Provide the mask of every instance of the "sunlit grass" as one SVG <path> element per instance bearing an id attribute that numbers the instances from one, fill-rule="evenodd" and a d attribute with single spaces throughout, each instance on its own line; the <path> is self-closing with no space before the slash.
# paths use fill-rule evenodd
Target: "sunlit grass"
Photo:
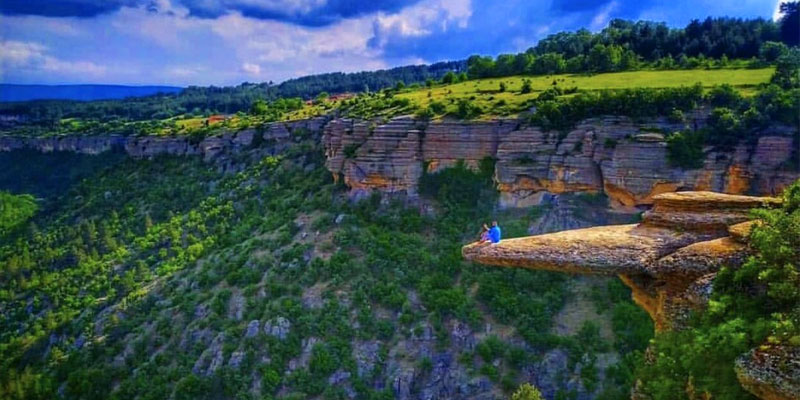
<path id="1" fill-rule="evenodd" d="M 768 82 L 774 71 L 773 67 L 756 69 L 668 70 L 649 70 L 598 74 L 594 75 L 568 74 L 537 76 L 517 76 L 472 80 L 455 84 L 409 89 L 395 96 L 407 98 L 420 107 L 426 107 L 433 101 L 443 102 L 449 111 L 453 110 L 459 99 L 469 99 L 486 111 L 483 118 L 516 114 L 528 101 L 537 97 L 542 91 L 555 86 L 565 89 L 575 88 L 580 91 L 639 88 L 659 88 L 689 86 L 699 82 L 706 88 L 728 83 L 747 95 L 754 94 L 757 85 Z M 521 93 L 524 80 L 530 80 L 532 90 L 528 93 Z M 501 82 L 505 83 L 505 91 L 500 91 Z"/>

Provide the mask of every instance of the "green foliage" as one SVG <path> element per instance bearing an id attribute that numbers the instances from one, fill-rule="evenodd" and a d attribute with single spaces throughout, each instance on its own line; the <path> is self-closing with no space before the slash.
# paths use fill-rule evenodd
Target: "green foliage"
<path id="1" fill-rule="evenodd" d="M 490 205 L 492 198 L 490 193 L 486 193 L 487 182 L 491 179 L 492 170 L 487 167 L 475 171 L 467 167 L 463 160 L 459 160 L 454 166 L 435 173 L 424 173 L 419 182 L 419 190 L 422 195 L 434 198 L 448 206 L 455 207 L 480 207 L 481 202 L 484 206 Z"/>
<path id="2" fill-rule="evenodd" d="M 591 116 L 604 115 L 625 115 L 637 118 L 665 115 L 674 110 L 688 111 L 694 108 L 703 98 L 703 91 L 700 85 L 689 87 L 655 89 L 641 88 L 637 89 L 611 90 L 592 92 L 581 92 L 573 97 L 539 101 L 536 105 L 536 110 L 530 117 L 530 122 L 547 130 L 552 129 L 566 129 L 581 120 Z"/>
<path id="3" fill-rule="evenodd" d="M 714 282 L 714 292 L 707 311 L 696 317 L 686 330 L 658 334 L 653 345 L 654 362 L 641 365 L 637 374 L 644 384 L 643 392 L 655 399 L 672 399 L 676 393 L 686 393 L 687 397 L 706 395 L 715 398 L 748 399 L 752 396 L 739 385 L 733 368 L 734 360 L 752 348 L 765 343 L 795 346 L 800 344 L 800 326 L 797 311 L 800 307 L 800 276 L 798 272 L 800 251 L 800 181 L 785 189 L 783 207 L 776 209 L 755 210 L 753 215 L 763 222 L 754 227 L 749 237 L 749 242 L 755 252 L 739 269 L 725 268 L 719 272 Z"/>
<path id="4" fill-rule="evenodd" d="M 38 208 L 36 201 L 33 196 L 25 194 L 19 195 L 14 195 L 8 192 L 0 191 L 0 238 L 11 230 L 25 222 L 35 214 Z"/>
<path id="5" fill-rule="evenodd" d="M 467 99 L 460 99 L 458 102 L 456 111 L 455 115 L 461 119 L 473 119 L 481 115 L 483 111 L 481 107 L 473 103 Z"/>
<path id="6" fill-rule="evenodd" d="M 781 42 L 767 41 L 760 46 L 759 53 L 759 58 L 766 62 L 774 62 L 789 51 L 789 48 L 785 44 Z"/>
<path id="7" fill-rule="evenodd" d="M 703 151 L 704 137 L 702 132 L 692 131 L 686 131 L 673 133 L 667 137 L 667 158 L 670 165 L 680 167 L 684 169 L 696 169 L 702 167 L 705 156 Z"/>
<path id="8" fill-rule="evenodd" d="M 531 80 L 523 80 L 523 83 L 521 89 L 521 93 L 523 94 L 530 93 L 532 90 Z"/>
<path id="9" fill-rule="evenodd" d="M 800 88 L 800 49 L 794 47 L 777 58 L 776 67 L 776 71 L 771 82 L 786 89 Z"/>
<path id="10" fill-rule="evenodd" d="M 538 389 L 534 386 L 528 383 L 520 385 L 518 389 L 511 395 L 511 400 L 543 400 L 544 398 Z"/>
<path id="11" fill-rule="evenodd" d="M 528 74 L 541 75 L 549 74 L 621 71 L 647 67 L 660 69 L 718 67 L 730 64 L 728 58 L 739 59 L 752 59 L 759 56 L 766 62 L 773 62 L 782 50 L 777 27 L 774 22 L 761 19 L 747 20 L 720 18 L 709 18 L 704 21 L 693 20 L 685 28 L 670 28 L 662 23 L 639 21 L 612 20 L 606 28 L 594 34 L 584 29 L 573 32 L 562 32 L 548 36 L 523 53 L 498 55 L 495 60 L 491 57 L 472 56 L 466 61 L 469 75 L 471 79 Z"/>

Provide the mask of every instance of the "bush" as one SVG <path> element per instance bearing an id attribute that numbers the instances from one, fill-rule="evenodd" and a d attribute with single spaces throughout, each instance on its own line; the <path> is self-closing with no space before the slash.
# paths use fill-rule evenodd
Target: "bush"
<path id="1" fill-rule="evenodd" d="M 686 169 L 697 169 L 703 166 L 704 157 L 703 146 L 704 138 L 702 133 L 697 131 L 685 131 L 674 133 L 667 137 L 667 158 L 670 165 Z"/>
<path id="2" fill-rule="evenodd" d="M 544 400 L 544 398 L 539 390 L 535 387 L 529 383 L 525 383 L 520 386 L 511 396 L 511 400 Z"/>
<path id="3" fill-rule="evenodd" d="M 521 93 L 524 94 L 530 93 L 532 90 L 532 84 L 530 80 L 528 79 L 524 79 L 523 82 L 521 89 Z"/>
<path id="4" fill-rule="evenodd" d="M 477 105 L 466 99 L 459 99 L 457 106 L 456 116 L 461 119 L 472 119 L 477 117 L 481 115 L 483 111 L 480 106 Z"/>

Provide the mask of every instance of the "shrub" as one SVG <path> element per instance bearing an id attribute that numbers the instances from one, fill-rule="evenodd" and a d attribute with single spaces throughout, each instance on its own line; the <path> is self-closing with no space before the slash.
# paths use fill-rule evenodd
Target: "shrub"
<path id="1" fill-rule="evenodd" d="M 511 400 L 544 400 L 544 398 L 539 390 L 535 387 L 529 383 L 525 383 L 520 386 L 511 396 Z"/>
<path id="2" fill-rule="evenodd" d="M 685 131 L 674 133 L 667 137 L 667 158 L 669 163 L 674 166 L 686 169 L 696 169 L 702 167 L 704 158 L 703 147 L 703 143 L 704 139 L 702 133 L 695 131 Z"/>
<path id="3" fill-rule="evenodd" d="M 521 93 L 524 94 L 530 93 L 532 90 L 532 84 L 530 80 L 528 79 L 524 79 L 523 82 L 521 89 Z"/>
<path id="4" fill-rule="evenodd" d="M 459 99 L 457 106 L 456 116 L 461 119 L 472 119 L 477 117 L 481 115 L 483 111 L 480 106 L 477 105 L 466 99 Z"/>
<path id="5" fill-rule="evenodd" d="M 345 146 L 343 150 L 344 152 L 345 158 L 352 159 L 356 157 L 357 151 L 360 147 L 360 144 L 350 144 Z"/>

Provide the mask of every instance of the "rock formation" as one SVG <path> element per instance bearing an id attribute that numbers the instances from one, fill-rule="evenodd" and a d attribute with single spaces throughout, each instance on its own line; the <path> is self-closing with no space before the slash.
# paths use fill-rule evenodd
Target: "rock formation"
<path id="1" fill-rule="evenodd" d="M 374 191 L 392 194 L 401 193 L 413 198 L 417 195 L 417 184 L 424 172 L 433 173 L 463 160 L 468 167 L 476 168 L 483 159 L 490 158 L 496 161 L 494 176 L 500 195 L 500 207 L 523 207 L 540 204 L 545 195 L 579 191 L 604 193 L 617 205 L 631 207 L 653 204 L 653 197 L 661 193 L 683 190 L 707 190 L 732 194 L 774 195 L 800 177 L 797 169 L 788 168 L 797 145 L 793 127 L 775 126 L 761 133 L 754 143 L 742 143 L 727 152 L 706 148 L 702 168 L 690 170 L 674 167 L 668 163 L 666 141 L 663 133 L 705 125 L 706 112 L 701 109 L 688 115 L 686 123 L 672 123 L 662 118 L 636 122 L 626 117 L 601 117 L 584 120 L 568 132 L 544 131 L 512 119 L 477 122 L 447 120 L 431 122 L 399 117 L 384 122 L 325 117 L 267 124 L 260 130 L 251 129 L 208 137 L 196 144 L 189 137 L 133 136 L 93 136 L 31 137 L 0 136 L 0 152 L 28 148 L 44 152 L 69 151 L 91 154 L 117 149 L 137 158 L 150 158 L 160 154 L 199 155 L 206 160 L 219 159 L 222 154 L 250 146 L 260 134 L 262 140 L 276 146 L 274 152 L 280 152 L 297 132 L 308 131 L 320 137 L 326 154 L 326 166 L 336 179 L 348 186 L 353 197 L 358 198 Z"/>
<path id="2" fill-rule="evenodd" d="M 626 117 L 607 117 L 587 119 L 568 132 L 544 131 L 536 127 L 520 125 L 515 119 L 483 122 L 446 121 L 428 123 L 407 118 L 397 118 L 384 123 L 343 120 L 334 120 L 324 128 L 323 141 L 330 171 L 350 187 L 355 197 L 374 190 L 389 193 L 403 193 L 415 197 L 417 183 L 423 172 L 434 172 L 462 160 L 469 166 L 476 167 L 483 158 L 496 159 L 495 179 L 500 195 L 500 207 L 523 207 L 539 204 L 544 194 L 582 191 L 606 193 L 617 205 L 630 207 L 653 204 L 653 197 L 661 193 L 683 190 L 707 190 L 732 194 L 774 195 L 798 178 L 800 172 L 784 167 L 790 162 L 795 144 L 791 127 L 777 127 L 762 133 L 756 143 L 743 143 L 728 151 L 717 151 L 708 146 L 702 168 L 689 170 L 670 166 L 667 157 L 667 147 L 664 132 L 673 132 L 690 126 L 699 127 L 705 123 L 705 114 L 700 109 L 685 123 L 677 124 L 658 119 L 637 123 Z"/>
<path id="3" fill-rule="evenodd" d="M 497 244 L 476 243 L 465 246 L 461 251 L 466 259 L 488 265 L 546 270 L 580 274 L 617 275 L 632 290 L 633 300 L 650 314 L 658 331 L 681 328 L 692 310 L 702 309 L 708 302 L 715 274 L 723 266 L 741 266 L 749 250 L 743 239 L 749 232 L 754 221 L 748 221 L 748 210 L 757 207 L 775 207 L 781 203 L 776 198 L 729 195 L 710 192 L 676 192 L 653 196 L 653 208 L 645 214 L 640 224 L 604 226 L 505 240 Z M 800 356 L 797 349 L 773 347 L 756 349 L 737 360 L 737 372 L 743 387 L 764 399 L 797 399 L 800 392 Z"/>
<path id="4" fill-rule="evenodd" d="M 288 143 L 293 133 L 305 131 L 320 132 L 329 119 L 327 116 L 312 119 L 286 122 L 277 122 L 266 125 L 263 130 L 248 129 L 236 132 L 226 132 L 218 136 L 207 137 L 197 142 L 186 136 L 121 136 L 117 135 L 29 137 L 15 136 L 0 136 L 0 152 L 29 149 L 47 153 L 57 151 L 66 151 L 85 154 L 97 154 L 107 151 L 122 151 L 134 158 L 151 158 L 161 154 L 180 155 L 200 155 L 207 161 L 216 158 L 221 154 L 228 151 L 237 151 L 252 145 L 256 137 L 260 135 L 263 141 L 271 144 Z M 278 146 L 278 151 L 283 147 Z"/>

